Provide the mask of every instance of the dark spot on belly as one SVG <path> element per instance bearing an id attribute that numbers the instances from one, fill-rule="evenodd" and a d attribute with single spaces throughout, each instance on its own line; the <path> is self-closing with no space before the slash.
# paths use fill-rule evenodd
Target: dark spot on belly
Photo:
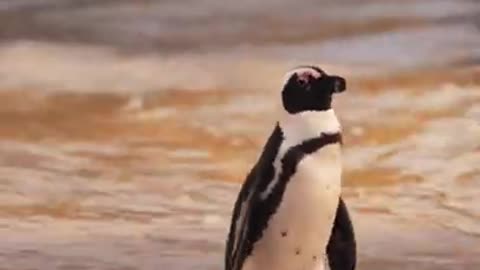
<path id="1" fill-rule="evenodd" d="M 300 248 L 296 248 L 295 250 L 295 254 L 298 255 L 301 253 L 301 249 Z"/>
<path id="2" fill-rule="evenodd" d="M 316 261 L 317 260 L 317 256 L 313 256 L 313 260 Z"/>
<path id="3" fill-rule="evenodd" d="M 286 237 L 287 235 L 287 231 L 282 231 L 281 234 L 282 237 Z"/>

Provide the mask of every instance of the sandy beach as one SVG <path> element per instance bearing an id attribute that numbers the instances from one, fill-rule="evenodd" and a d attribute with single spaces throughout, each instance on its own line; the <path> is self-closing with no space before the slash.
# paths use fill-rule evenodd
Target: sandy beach
<path id="1" fill-rule="evenodd" d="M 299 6 L 288 1 L 247 1 L 243 4 L 223 6 L 213 1 L 99 1 L 11 0 L 0 3 L 0 235 L 0 270 L 75 269 L 82 270 L 129 269 L 222 270 L 225 237 L 234 200 L 247 171 L 255 160 L 276 119 L 279 86 L 284 71 L 297 64 L 312 63 L 347 77 L 348 91 L 336 100 L 334 106 L 342 123 L 345 137 L 343 195 L 352 213 L 359 245 L 359 270 L 419 270 L 480 269 L 480 46 L 478 1 L 406 1 L 402 4 L 390 0 L 306 2 Z M 304 16 L 300 18 L 291 13 L 294 4 Z"/>

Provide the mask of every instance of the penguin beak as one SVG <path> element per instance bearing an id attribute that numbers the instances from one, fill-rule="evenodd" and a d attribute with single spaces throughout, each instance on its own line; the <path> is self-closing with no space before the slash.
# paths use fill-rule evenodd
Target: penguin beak
<path id="1" fill-rule="evenodd" d="M 333 93 L 340 93 L 345 91 L 346 89 L 346 80 L 343 78 L 339 76 L 329 76 L 329 79 L 331 83 L 333 91 Z"/>

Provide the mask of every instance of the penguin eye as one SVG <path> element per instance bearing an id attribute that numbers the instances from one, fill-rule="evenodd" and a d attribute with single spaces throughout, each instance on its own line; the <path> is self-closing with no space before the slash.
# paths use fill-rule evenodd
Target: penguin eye
<path id="1" fill-rule="evenodd" d="M 307 84 L 308 84 L 308 79 L 306 78 L 300 77 L 299 79 L 298 77 L 297 83 L 301 86 L 303 87 L 304 86 Z"/>
<path id="2" fill-rule="evenodd" d="M 296 80 L 299 86 L 303 87 L 307 86 L 310 82 L 314 80 L 314 75 L 308 72 L 304 72 L 297 75 L 297 80 Z"/>

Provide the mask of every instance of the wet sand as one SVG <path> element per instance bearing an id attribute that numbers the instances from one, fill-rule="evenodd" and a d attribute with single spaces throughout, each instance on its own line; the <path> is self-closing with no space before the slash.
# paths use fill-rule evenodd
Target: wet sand
<path id="1" fill-rule="evenodd" d="M 244 106 L 248 100 L 268 104 L 272 94 L 259 92 L 228 92 L 216 90 L 197 92 L 176 90 L 138 96 L 106 94 L 39 94 L 31 91 L 1 93 L 1 99 L 6 105 L 0 111 L 2 181 L 0 214 L 1 218 L 0 233 L 5 241 L 0 247 L 2 265 L 13 265 L 7 269 L 164 269 L 220 269 L 225 235 L 232 204 L 244 175 L 256 156 L 274 118 L 274 108 L 262 107 L 247 111 Z M 344 195 L 352 210 L 359 241 L 360 269 L 476 269 L 480 263 L 477 187 L 479 172 L 476 168 L 480 158 L 478 150 L 480 88 L 460 79 L 457 83 L 427 83 L 417 89 L 380 91 L 359 87 L 372 82 L 359 80 L 357 89 L 338 99 L 335 105 L 344 126 L 346 167 Z M 464 70 L 475 81 L 478 70 Z M 458 129 L 464 130 L 462 140 L 458 140 Z M 431 136 L 442 138 L 443 143 L 436 143 Z M 390 87 L 390 82 L 383 82 L 385 88 Z"/>
<path id="2" fill-rule="evenodd" d="M 314 63 L 347 77 L 349 88 L 334 104 L 345 131 L 345 169 L 343 194 L 352 212 L 359 243 L 359 269 L 404 269 L 427 270 L 480 268 L 480 100 L 480 69 L 477 62 L 480 44 L 476 16 L 480 9 L 475 1 L 409 1 L 404 6 L 392 1 L 362 1 L 364 5 L 323 1 L 324 7 L 305 3 L 300 9 L 313 17 L 309 20 L 289 15 L 292 4 L 283 1 L 263 6 L 247 1 L 244 6 L 216 6 L 206 1 L 191 3 L 197 10 L 179 2 L 149 1 L 133 4 L 129 1 L 104 1 L 81 5 L 73 1 L 8 1 L 0 3 L 0 235 L 0 269 L 93 269 L 222 269 L 224 243 L 232 206 L 241 183 L 271 130 L 277 108 L 278 85 L 285 70 L 299 63 Z M 183 27 L 169 29 L 168 20 Z M 220 22 L 228 23 L 232 28 L 222 28 Z M 212 42 L 212 35 L 222 37 Z M 269 13 L 272 4 L 276 13 Z"/>

